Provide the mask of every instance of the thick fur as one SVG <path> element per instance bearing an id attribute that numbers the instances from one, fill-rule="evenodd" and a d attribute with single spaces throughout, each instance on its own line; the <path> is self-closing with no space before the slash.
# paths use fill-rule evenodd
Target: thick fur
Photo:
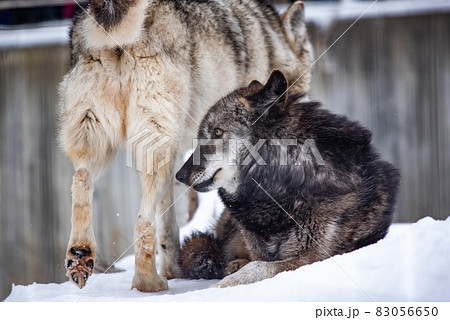
<path id="1" fill-rule="evenodd" d="M 223 278 L 225 266 L 223 264 L 225 261 L 224 253 L 218 240 L 212 234 L 200 233 L 194 233 L 188 241 L 185 242 L 180 255 L 180 265 L 183 266 L 182 271 L 182 278 L 191 278 L 198 279 L 202 278 L 207 279 L 212 279 Z"/>
<path id="2" fill-rule="evenodd" d="M 295 84 L 296 90 L 307 91 L 309 87 L 312 52 L 304 27 L 303 3 L 298 2 L 281 18 L 268 6 L 256 0 L 231 0 L 226 2 L 211 0 L 90 0 L 86 11 L 75 19 L 71 32 L 71 53 L 72 69 L 60 85 L 61 116 L 59 138 L 63 149 L 73 161 L 76 171 L 73 183 L 72 230 L 67 250 L 67 274 L 79 287 L 83 287 L 92 272 L 96 249 L 95 238 L 92 226 L 92 200 L 95 182 L 115 155 L 118 148 L 144 130 L 151 130 L 171 139 L 165 146 L 156 151 L 155 158 L 167 156 L 169 164 L 155 167 L 153 174 L 141 173 L 142 199 L 135 230 L 136 270 L 132 286 L 142 291 L 159 291 L 167 288 L 166 278 L 178 277 L 181 273 L 177 263 L 179 250 L 178 229 L 174 216 L 173 169 L 176 161 L 180 162 L 184 150 L 191 148 L 197 127 L 208 107 L 224 95 L 254 79 L 265 80 L 273 68 L 281 68 L 293 83 L 300 75 L 305 74 Z M 161 276 L 156 273 L 155 256 L 157 248 L 161 258 Z M 147 164 L 147 155 L 135 152 L 136 163 Z"/>
<path id="3" fill-rule="evenodd" d="M 250 254 L 246 247 L 244 239 L 235 220 L 231 218 L 229 211 L 226 208 L 215 227 L 214 234 L 204 233 L 195 233 L 183 243 L 180 253 L 180 258 L 179 262 L 181 269 L 183 278 L 200 279 L 219 279 L 236 271 L 241 267 L 250 261 Z"/>
<path id="4" fill-rule="evenodd" d="M 265 164 L 259 164 L 254 156 L 248 164 L 243 164 L 249 153 L 248 148 L 237 148 L 237 165 L 230 165 L 225 161 L 207 160 L 206 155 L 215 153 L 207 146 L 199 146 L 200 162 L 194 165 L 192 156 L 176 175 L 178 179 L 200 191 L 206 191 L 217 188 L 227 210 L 216 231 L 223 252 L 230 253 L 242 237 L 245 242 L 246 253 L 252 262 L 219 282 L 220 287 L 254 282 L 271 277 L 282 271 L 290 270 L 374 243 L 384 237 L 391 222 L 399 181 L 399 172 L 390 164 L 381 160 L 371 143 L 371 133 L 358 123 L 321 108 L 318 102 L 300 102 L 302 95 L 291 91 L 283 96 L 287 83 L 282 74 L 276 70 L 265 86 L 255 82 L 248 87 L 236 91 L 221 100 L 212 107 L 201 123 L 198 136 L 202 139 L 217 140 L 217 133 L 221 134 L 223 158 L 227 158 L 232 139 L 249 139 L 254 146 L 261 139 L 295 139 L 297 144 L 287 145 L 286 154 L 282 154 L 280 146 L 265 142 L 258 151 Z M 236 259 L 242 260 L 242 249 L 240 255 L 226 254 L 222 256 L 225 260 L 215 264 L 222 266 L 233 264 Z M 308 156 L 301 151 L 307 141 L 313 141 L 319 154 L 315 154 L 311 148 Z M 217 270 L 217 274 L 224 274 L 225 270 Z M 189 243 L 182 248 L 190 249 Z M 299 155 L 303 161 L 298 163 Z"/>

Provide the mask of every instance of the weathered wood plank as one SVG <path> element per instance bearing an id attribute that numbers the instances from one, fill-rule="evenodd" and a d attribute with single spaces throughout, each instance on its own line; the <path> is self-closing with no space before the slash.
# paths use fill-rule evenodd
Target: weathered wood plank
<path id="1" fill-rule="evenodd" d="M 428 215 L 436 218 L 445 219 L 450 213 L 450 99 L 449 95 L 450 81 L 450 48 L 448 35 L 450 31 L 450 20 L 448 14 L 398 18 L 381 18 L 362 20 L 349 30 L 329 52 L 317 63 L 313 76 L 313 97 L 324 102 L 326 107 L 360 121 L 374 132 L 374 141 L 384 158 L 392 162 L 401 169 L 402 181 L 395 221 L 414 221 Z M 318 57 L 353 21 L 335 23 L 328 31 L 323 31 L 313 25 L 308 26 Z"/>

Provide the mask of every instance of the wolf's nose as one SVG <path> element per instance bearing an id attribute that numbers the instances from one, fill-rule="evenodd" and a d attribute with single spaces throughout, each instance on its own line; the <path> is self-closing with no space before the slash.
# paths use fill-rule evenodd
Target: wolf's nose
<path id="1" fill-rule="evenodd" d="M 177 180 L 183 183 L 185 183 L 187 179 L 188 175 L 188 171 L 186 170 L 181 170 L 177 172 L 176 176 L 175 176 Z"/>

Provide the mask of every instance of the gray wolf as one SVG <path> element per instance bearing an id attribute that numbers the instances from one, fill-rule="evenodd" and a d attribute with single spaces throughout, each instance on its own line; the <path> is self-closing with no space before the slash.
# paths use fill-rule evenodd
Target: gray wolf
<path id="1" fill-rule="evenodd" d="M 209 106 L 226 94 L 254 79 L 265 80 L 275 67 L 284 71 L 291 82 L 303 74 L 302 78 L 293 85 L 299 90 L 306 92 L 309 88 L 312 52 L 305 28 L 303 3 L 296 2 L 280 17 L 268 6 L 257 0 L 191 0 L 90 0 L 87 10 L 75 19 L 70 33 L 71 69 L 60 85 L 60 103 L 61 109 L 59 138 L 62 148 L 71 159 L 76 170 L 72 186 L 72 227 L 66 255 L 67 277 L 82 288 L 95 267 L 96 243 L 92 225 L 92 203 L 94 184 L 121 146 L 144 131 L 150 131 L 171 139 L 161 149 L 155 151 L 155 159 L 166 158 L 168 164 L 159 166 L 160 161 L 148 164 L 146 154 L 135 153 L 136 161 L 154 167 L 151 174 L 141 173 L 142 200 L 135 228 L 135 274 L 131 286 L 141 291 L 152 292 L 167 289 L 167 279 L 181 276 L 177 262 L 179 249 L 178 229 L 174 211 L 174 164 L 181 159 L 183 152 L 192 146 L 197 126 Z M 161 257 L 161 274 L 156 273 L 155 256 L 157 249 Z"/>
<path id="2" fill-rule="evenodd" d="M 176 175 L 177 179 L 201 192 L 217 189 L 226 209 L 217 226 L 214 234 L 196 234 L 184 243 L 180 256 L 180 264 L 184 278 L 225 278 L 216 285 L 222 287 L 251 283 L 272 277 L 281 272 L 290 270 L 374 243 L 384 237 L 391 221 L 399 183 L 399 172 L 390 164 L 381 160 L 371 143 L 371 133 L 359 124 L 321 108 L 318 102 L 301 102 L 302 93 L 286 92 L 288 82 L 280 71 L 274 71 L 265 86 L 257 81 L 224 97 L 210 109 L 200 124 L 198 137 L 202 142 Z M 245 140 L 251 144 L 238 143 Z"/>

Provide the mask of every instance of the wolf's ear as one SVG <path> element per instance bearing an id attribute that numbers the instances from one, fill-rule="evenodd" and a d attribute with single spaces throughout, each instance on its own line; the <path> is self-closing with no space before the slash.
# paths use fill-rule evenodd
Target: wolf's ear
<path id="1" fill-rule="evenodd" d="M 262 89 L 248 98 L 247 98 L 255 108 L 262 109 L 270 109 L 271 111 L 268 115 L 273 115 L 285 107 L 287 96 L 286 92 L 288 88 L 288 84 L 283 74 L 279 71 L 275 69 L 270 76 L 267 82 Z M 277 103 L 277 108 L 273 107 Z"/>
<path id="2" fill-rule="evenodd" d="M 256 106 L 262 107 L 266 107 L 275 103 L 279 101 L 283 103 L 283 108 L 287 97 L 286 92 L 288 88 L 288 84 L 282 72 L 276 70 L 273 71 L 264 87 L 257 93 L 252 96 L 251 98 L 254 102 Z"/>
<path id="3" fill-rule="evenodd" d="M 258 80 L 253 80 L 248 86 L 248 88 L 252 88 L 250 89 L 256 88 L 254 89 L 258 88 L 260 89 L 264 87 L 263 83 L 262 85 Z"/>
<path id="4" fill-rule="evenodd" d="M 288 88 L 288 84 L 286 79 L 282 72 L 278 70 L 274 70 L 270 76 L 265 86 L 264 87 L 263 91 L 266 91 L 266 94 L 273 97 L 277 97 L 274 99 L 277 99 L 283 95 L 287 90 Z"/>
<path id="5" fill-rule="evenodd" d="M 283 26 L 288 42 L 294 51 L 295 52 L 301 52 L 303 45 L 304 40 L 307 35 L 305 19 L 304 4 L 302 1 L 295 1 L 281 16 Z"/>

